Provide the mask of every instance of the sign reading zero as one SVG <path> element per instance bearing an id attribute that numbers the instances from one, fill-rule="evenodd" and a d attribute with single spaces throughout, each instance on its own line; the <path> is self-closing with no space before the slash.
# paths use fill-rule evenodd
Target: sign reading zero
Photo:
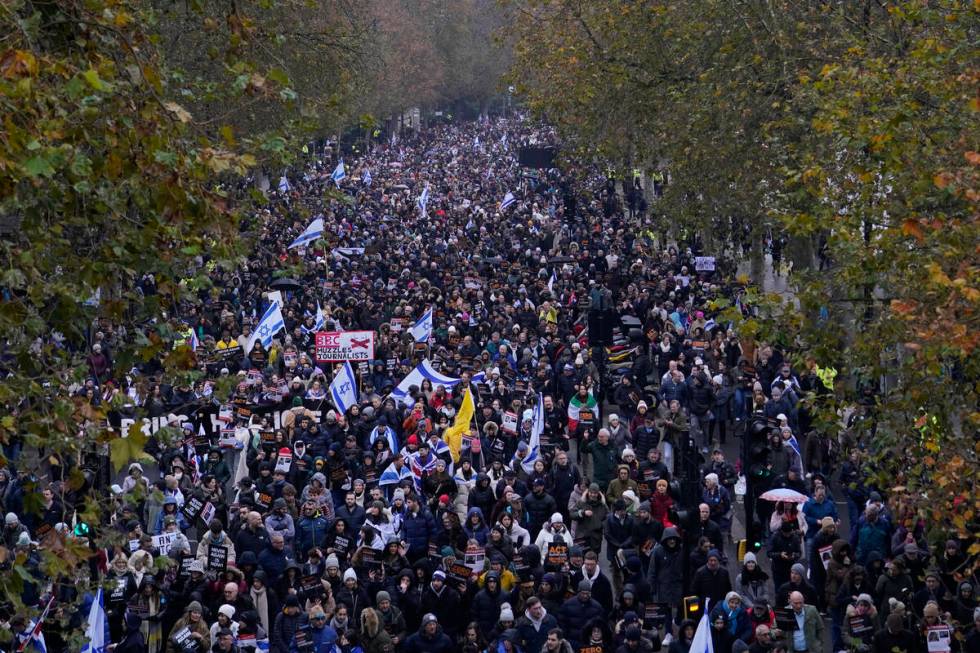
<path id="1" fill-rule="evenodd" d="M 333 331 L 331 332 L 316 332 L 315 337 L 315 357 L 317 362 L 362 361 L 374 360 L 374 339 L 375 333 L 371 331 Z"/>

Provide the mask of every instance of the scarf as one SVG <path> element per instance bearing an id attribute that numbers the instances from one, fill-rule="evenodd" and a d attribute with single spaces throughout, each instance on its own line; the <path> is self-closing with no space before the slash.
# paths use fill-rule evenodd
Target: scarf
<path id="1" fill-rule="evenodd" d="M 266 633 L 272 632 L 269 616 L 269 606 L 268 595 L 265 587 L 258 589 L 252 587 L 250 590 L 250 595 L 252 599 L 259 617 L 259 621 Z"/>

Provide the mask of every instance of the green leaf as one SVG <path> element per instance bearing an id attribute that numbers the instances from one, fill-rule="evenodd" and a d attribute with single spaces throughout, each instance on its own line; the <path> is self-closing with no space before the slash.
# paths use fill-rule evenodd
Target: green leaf
<path id="1" fill-rule="evenodd" d="M 110 458 L 114 469 L 118 472 L 129 464 L 144 457 L 144 447 L 148 438 L 141 430 L 139 425 L 134 423 L 129 429 L 125 437 L 121 435 L 110 441 Z"/>
<path id="2" fill-rule="evenodd" d="M 52 177 L 55 173 L 55 169 L 53 168 L 49 159 L 46 155 L 38 155 L 28 160 L 21 165 L 24 170 L 30 177 Z"/>
<path id="3" fill-rule="evenodd" d="M 106 83 L 101 79 L 97 71 L 93 69 L 90 69 L 81 74 L 82 76 L 89 86 L 95 90 L 100 91 L 105 90 L 107 87 Z"/>

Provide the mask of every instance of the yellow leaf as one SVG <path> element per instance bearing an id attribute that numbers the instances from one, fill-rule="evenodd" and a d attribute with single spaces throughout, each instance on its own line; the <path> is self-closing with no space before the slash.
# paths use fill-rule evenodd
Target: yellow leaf
<path id="1" fill-rule="evenodd" d="M 190 113 L 180 105 L 175 102 L 169 101 L 164 102 L 164 107 L 173 114 L 183 123 L 189 122 L 192 118 Z"/>

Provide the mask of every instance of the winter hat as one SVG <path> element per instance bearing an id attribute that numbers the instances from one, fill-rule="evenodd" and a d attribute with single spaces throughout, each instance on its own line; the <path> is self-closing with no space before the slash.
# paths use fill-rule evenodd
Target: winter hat
<path id="1" fill-rule="evenodd" d="M 550 521 L 552 524 L 557 523 L 564 523 L 563 517 L 560 513 L 556 512 L 551 516 Z"/>
<path id="2" fill-rule="evenodd" d="M 387 591 L 381 590 L 376 595 L 376 604 L 380 605 L 381 601 L 391 601 L 390 595 Z"/>
<path id="3" fill-rule="evenodd" d="M 758 564 L 756 555 L 752 552 L 746 552 L 743 559 L 743 563 L 747 563 L 752 562 Z"/>
<path id="4" fill-rule="evenodd" d="M 609 415 L 609 421 L 611 422 L 615 421 L 619 421 L 619 417 L 618 415 L 614 413 Z"/>
<path id="5" fill-rule="evenodd" d="M 622 458 L 631 457 L 636 457 L 635 451 L 631 448 L 629 446 L 625 447 L 622 453 Z"/>
<path id="6" fill-rule="evenodd" d="M 17 524 L 19 521 L 18 516 L 12 512 L 8 512 L 5 517 L 5 524 L 11 526 Z"/>
<path id="7" fill-rule="evenodd" d="M 592 583 L 587 579 L 582 579 L 579 583 L 577 588 L 579 592 L 591 592 L 592 587 Z"/>
<path id="8" fill-rule="evenodd" d="M 334 568 L 339 568 L 339 561 L 337 555 L 332 553 L 327 556 L 325 563 L 325 569 Z"/>
<path id="9" fill-rule="evenodd" d="M 709 559 L 713 557 L 719 560 L 719 561 L 723 558 L 718 550 L 713 548 L 708 551 L 707 555 L 707 559 Z"/>
<path id="10" fill-rule="evenodd" d="M 231 605 L 227 604 L 223 604 L 218 608 L 218 613 L 225 615 L 228 619 L 233 619 L 236 611 L 235 607 Z"/>
<path id="11" fill-rule="evenodd" d="M 631 626 L 626 629 L 625 638 L 628 641 L 641 641 L 641 629 L 635 626 Z"/>
<path id="12" fill-rule="evenodd" d="M 803 564 L 799 563 L 795 563 L 791 568 L 791 572 L 799 574 L 802 578 L 806 579 L 806 570 Z"/>
<path id="13" fill-rule="evenodd" d="M 590 492 L 591 491 L 601 492 L 601 489 L 598 483 L 592 482 L 588 488 Z"/>
<path id="14" fill-rule="evenodd" d="M 348 568 L 343 575 L 343 581 L 346 582 L 349 580 L 357 581 L 357 577 L 356 573 L 353 568 Z"/>
<path id="15" fill-rule="evenodd" d="M 821 527 L 825 527 L 824 528 L 832 526 L 835 524 L 834 518 L 830 516 L 826 516 L 821 519 Z"/>
<path id="16" fill-rule="evenodd" d="M 438 623 L 437 618 L 432 613 L 428 613 L 423 616 L 421 624 L 423 628 L 430 623 Z"/>
<path id="17" fill-rule="evenodd" d="M 203 609 L 199 601 L 191 601 L 187 606 L 185 612 L 189 613 L 194 612 L 203 613 Z"/>
<path id="18" fill-rule="evenodd" d="M 934 617 L 938 618 L 940 613 L 938 604 L 934 601 L 929 601 L 923 609 L 923 617 Z"/>
<path id="19" fill-rule="evenodd" d="M 870 606 L 874 604 L 874 602 L 872 598 L 869 594 L 865 593 L 860 593 L 857 598 L 856 603 L 864 602 Z"/>
<path id="20" fill-rule="evenodd" d="M 446 577 L 446 575 L 444 571 L 440 570 L 436 570 L 432 575 L 433 580 L 435 579 L 439 579 L 445 581 Z"/>
<path id="21" fill-rule="evenodd" d="M 292 594 L 287 596 L 284 603 L 284 607 L 293 607 L 300 608 L 300 603 L 298 598 L 296 594 Z"/>
<path id="22" fill-rule="evenodd" d="M 893 613 L 886 618 L 886 628 L 892 633 L 896 633 L 902 630 L 904 626 L 903 616 Z"/>
<path id="23" fill-rule="evenodd" d="M 501 605 L 499 621 L 502 622 L 514 621 L 514 614 L 511 605 L 506 602 Z"/>
<path id="24" fill-rule="evenodd" d="M 644 409 L 648 409 L 648 404 L 644 401 L 640 401 L 637 405 L 637 410 Z"/>
<path id="25" fill-rule="evenodd" d="M 405 493 L 402 488 L 398 488 L 394 490 L 392 498 L 393 501 L 401 500 L 404 501 L 405 499 Z"/>

